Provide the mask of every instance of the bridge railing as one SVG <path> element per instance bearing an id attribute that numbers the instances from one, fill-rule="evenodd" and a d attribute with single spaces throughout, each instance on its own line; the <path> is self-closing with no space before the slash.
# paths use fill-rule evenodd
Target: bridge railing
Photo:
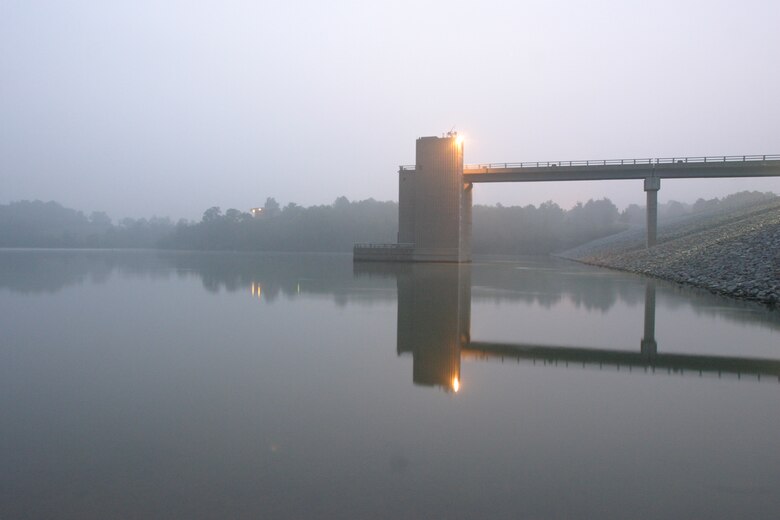
<path id="1" fill-rule="evenodd" d="M 353 247 L 356 249 L 377 249 L 390 250 L 411 249 L 415 248 L 413 243 L 355 243 Z"/>
<path id="2" fill-rule="evenodd" d="M 688 157 L 648 158 L 622 159 L 594 160 L 552 161 L 519 162 L 509 163 L 489 163 L 464 165 L 464 169 L 495 169 L 518 168 L 564 167 L 595 166 L 601 166 L 671 164 L 708 163 L 731 163 L 736 162 L 775 161 L 780 160 L 780 155 L 737 155 L 732 156 L 710 156 Z M 403 171 L 410 171 L 415 169 L 415 165 L 404 165 L 399 168 Z"/>

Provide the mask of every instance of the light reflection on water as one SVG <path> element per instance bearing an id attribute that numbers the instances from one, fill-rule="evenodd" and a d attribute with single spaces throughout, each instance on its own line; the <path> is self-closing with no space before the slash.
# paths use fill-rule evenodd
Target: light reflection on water
<path id="1" fill-rule="evenodd" d="M 0 518 L 169 518 L 262 517 L 275 518 L 475 518 L 626 518 L 771 518 L 780 506 L 780 454 L 774 436 L 780 423 L 778 374 L 780 319 L 778 312 L 624 274 L 543 259 L 475 263 L 470 266 L 352 265 L 349 256 L 120 252 L 0 251 L 0 417 L 3 433 L 0 454 Z"/>

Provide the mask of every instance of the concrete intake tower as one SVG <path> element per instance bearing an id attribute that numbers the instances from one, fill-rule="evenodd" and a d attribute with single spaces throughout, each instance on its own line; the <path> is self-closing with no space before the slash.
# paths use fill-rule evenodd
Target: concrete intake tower
<path id="1" fill-rule="evenodd" d="M 414 167 L 402 166 L 399 170 L 399 203 L 398 242 L 394 244 L 355 244 L 353 255 L 354 261 L 464 262 L 471 262 L 472 183 L 464 181 L 463 139 L 455 133 L 450 133 L 442 137 L 421 137 L 416 140 L 416 163 Z"/>

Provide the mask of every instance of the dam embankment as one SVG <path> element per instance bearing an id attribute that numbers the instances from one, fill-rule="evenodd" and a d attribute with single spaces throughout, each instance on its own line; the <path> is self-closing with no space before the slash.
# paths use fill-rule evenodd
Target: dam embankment
<path id="1" fill-rule="evenodd" d="M 589 264 L 643 274 L 709 290 L 713 292 L 736 298 L 755 301 L 774 306 L 780 305 L 780 201 L 771 201 L 731 211 L 689 215 L 665 222 L 659 227 L 658 244 L 650 249 L 645 248 L 644 228 L 632 229 L 588 243 L 562 253 L 557 256 Z"/>

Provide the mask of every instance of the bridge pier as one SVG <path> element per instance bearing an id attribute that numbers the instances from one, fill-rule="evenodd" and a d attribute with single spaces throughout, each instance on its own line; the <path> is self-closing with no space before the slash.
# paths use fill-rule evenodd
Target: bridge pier
<path id="1" fill-rule="evenodd" d="M 656 245 L 657 239 L 657 218 L 658 208 L 657 195 L 660 188 L 660 177 L 646 177 L 644 180 L 644 189 L 646 193 L 646 226 L 647 230 L 646 239 L 646 247 L 650 248 Z"/>

